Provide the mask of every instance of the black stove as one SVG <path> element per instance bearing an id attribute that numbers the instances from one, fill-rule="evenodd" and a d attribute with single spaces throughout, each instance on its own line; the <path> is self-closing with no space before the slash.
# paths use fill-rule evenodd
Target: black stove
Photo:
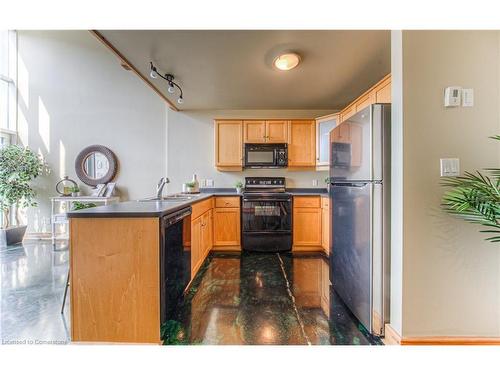
<path id="1" fill-rule="evenodd" d="M 245 177 L 245 191 L 243 195 L 242 220 L 242 249 L 249 251 L 263 251 L 267 252 L 290 251 L 292 246 L 292 199 L 291 194 L 287 193 L 285 187 L 285 177 Z"/>

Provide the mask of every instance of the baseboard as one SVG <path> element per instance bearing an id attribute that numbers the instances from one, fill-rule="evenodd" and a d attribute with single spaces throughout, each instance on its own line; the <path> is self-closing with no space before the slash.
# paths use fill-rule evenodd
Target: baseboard
<path id="1" fill-rule="evenodd" d="M 383 341 L 385 345 L 401 345 L 401 336 L 395 331 L 393 327 L 390 326 L 390 324 L 385 324 L 385 336 L 382 341 Z"/>
<path id="2" fill-rule="evenodd" d="M 406 337 L 401 339 L 401 345 L 500 345 L 500 337 L 489 337 L 455 336 L 428 336 L 424 337 Z"/>
<path id="3" fill-rule="evenodd" d="M 48 232 L 33 232 L 29 233 L 26 233 L 24 237 L 24 239 L 32 240 L 35 239 L 41 240 L 44 239 L 51 239 L 52 237 L 52 233 Z"/>
<path id="4" fill-rule="evenodd" d="M 389 324 L 385 324 L 385 337 L 382 339 L 385 345 L 437 345 L 500 345 L 500 337 L 485 337 L 463 336 L 433 336 L 411 337 L 402 337 Z"/>
<path id="5" fill-rule="evenodd" d="M 241 251 L 241 246 L 214 246 L 210 249 L 213 251 Z"/>

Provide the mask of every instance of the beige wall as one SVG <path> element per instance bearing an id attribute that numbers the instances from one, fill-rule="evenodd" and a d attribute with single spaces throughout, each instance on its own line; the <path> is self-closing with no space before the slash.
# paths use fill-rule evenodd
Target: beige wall
<path id="1" fill-rule="evenodd" d="M 329 172 L 303 171 L 299 172 L 280 169 L 248 170 L 241 172 L 218 172 L 215 167 L 214 136 L 214 128 L 213 119 L 219 118 L 312 118 L 333 112 L 322 110 L 225 110 L 176 112 L 169 110 L 168 115 L 168 175 L 171 181 L 168 187 L 169 192 L 181 191 L 182 183 L 191 180 L 192 174 L 196 173 L 199 179 L 214 179 L 214 187 L 234 187 L 234 183 L 239 180 L 243 181 L 245 176 L 286 176 L 288 187 L 312 187 L 312 179 L 318 179 L 318 187 L 327 187 L 323 182 Z"/>
<path id="2" fill-rule="evenodd" d="M 87 31 L 18 31 L 19 65 L 19 106 L 18 127 L 21 142 L 43 155 L 50 169 L 50 173 L 36 180 L 39 206 L 28 211 L 29 232 L 50 232 L 50 197 L 56 195 L 55 184 L 66 174 L 84 186 L 75 175 L 74 162 L 77 155 L 84 147 L 94 144 L 102 144 L 114 151 L 119 161 L 120 169 L 115 180 L 123 200 L 139 198 L 152 195 L 157 181 L 166 171 L 166 107 L 163 101 L 133 74 L 121 68 L 116 58 Z"/>
<path id="3" fill-rule="evenodd" d="M 404 201 L 403 244 L 404 251 L 403 278 L 403 336 L 467 336 L 500 336 L 500 246 L 484 241 L 485 235 L 478 233 L 479 227 L 448 216 L 440 210 L 440 201 L 443 191 L 439 184 L 439 158 L 460 157 L 461 172 L 500 165 L 500 149 L 498 143 L 487 137 L 500 133 L 499 112 L 499 33 L 495 31 L 404 31 L 403 42 Z M 453 85 L 474 89 L 475 105 L 471 108 L 443 108 L 443 89 Z"/>

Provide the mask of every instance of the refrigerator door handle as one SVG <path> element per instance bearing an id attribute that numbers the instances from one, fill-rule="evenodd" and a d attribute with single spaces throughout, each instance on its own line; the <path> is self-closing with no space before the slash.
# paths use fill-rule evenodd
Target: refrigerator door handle
<path id="1" fill-rule="evenodd" d="M 341 186 L 358 188 L 362 188 L 369 184 L 369 182 L 355 182 L 343 183 L 335 182 L 337 183 L 332 183 L 332 186 Z"/>

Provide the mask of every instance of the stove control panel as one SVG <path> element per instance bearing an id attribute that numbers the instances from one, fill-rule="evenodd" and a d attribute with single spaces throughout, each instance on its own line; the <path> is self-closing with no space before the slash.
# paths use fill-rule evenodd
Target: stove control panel
<path id="1" fill-rule="evenodd" d="M 283 177 L 245 177 L 245 186 L 248 187 L 252 186 L 253 187 L 284 187 L 285 185 L 285 178 Z"/>

